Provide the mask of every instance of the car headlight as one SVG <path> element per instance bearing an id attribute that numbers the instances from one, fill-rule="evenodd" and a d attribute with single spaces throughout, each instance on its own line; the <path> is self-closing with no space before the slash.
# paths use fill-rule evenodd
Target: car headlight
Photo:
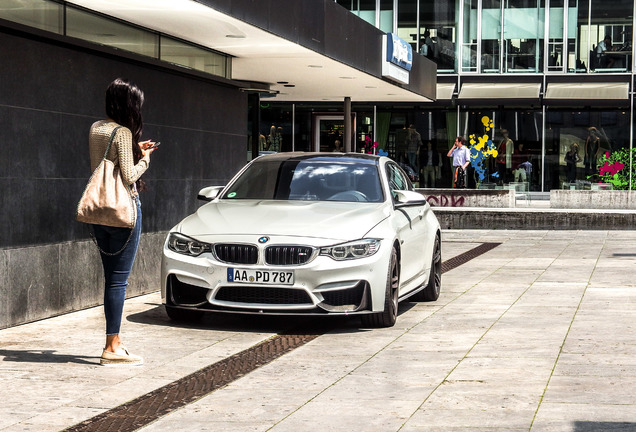
<path id="1" fill-rule="evenodd" d="M 379 249 L 380 243 L 380 239 L 364 239 L 322 248 L 320 250 L 320 256 L 328 256 L 333 259 L 338 261 L 356 259 L 368 257 L 374 255 Z"/>
<path id="2" fill-rule="evenodd" d="M 205 252 L 211 252 L 211 245 L 207 243 L 201 242 L 178 233 L 170 233 L 168 240 L 168 248 L 173 251 L 179 253 L 191 256 L 198 256 Z"/>

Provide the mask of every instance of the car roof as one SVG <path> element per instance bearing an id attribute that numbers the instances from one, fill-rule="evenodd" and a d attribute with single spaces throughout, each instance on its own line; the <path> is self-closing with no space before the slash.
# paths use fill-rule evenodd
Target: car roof
<path id="1" fill-rule="evenodd" d="M 310 160 L 318 162 L 326 162 L 333 161 L 355 163 L 378 164 L 382 157 L 375 155 L 359 153 L 311 152 L 279 152 L 279 153 L 263 155 L 258 157 L 256 161 L 297 161 Z"/>

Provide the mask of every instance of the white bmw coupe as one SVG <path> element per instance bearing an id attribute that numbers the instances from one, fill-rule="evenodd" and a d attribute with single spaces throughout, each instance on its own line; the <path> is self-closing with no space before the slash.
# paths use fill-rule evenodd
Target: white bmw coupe
<path id="1" fill-rule="evenodd" d="M 215 186 L 202 189 L 197 197 L 208 202 L 173 228 L 165 241 L 162 264 L 162 299 L 168 315 L 175 320 L 198 318 L 206 311 L 269 314 L 310 314 L 359 315 L 364 327 L 389 327 L 395 324 L 398 313 L 398 302 L 407 298 L 418 301 L 434 301 L 439 297 L 441 285 L 441 243 L 439 223 L 423 196 L 416 192 L 404 171 L 389 158 L 355 153 L 279 153 L 259 157 L 249 163 L 225 186 Z"/>

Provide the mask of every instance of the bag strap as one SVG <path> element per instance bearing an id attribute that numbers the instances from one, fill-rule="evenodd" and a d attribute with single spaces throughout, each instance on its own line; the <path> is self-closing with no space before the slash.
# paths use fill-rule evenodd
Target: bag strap
<path id="1" fill-rule="evenodd" d="M 110 136 L 110 137 L 106 150 L 102 159 L 106 159 L 107 156 L 110 149 L 115 136 L 118 129 L 119 129 L 123 126 L 118 126 L 114 128 Z"/>

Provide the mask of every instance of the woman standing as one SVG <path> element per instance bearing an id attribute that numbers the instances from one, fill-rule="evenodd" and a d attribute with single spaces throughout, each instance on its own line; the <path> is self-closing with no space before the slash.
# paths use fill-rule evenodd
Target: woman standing
<path id="1" fill-rule="evenodd" d="M 125 183 L 129 185 L 137 205 L 137 218 L 133 229 L 93 224 L 94 235 L 99 248 L 104 271 L 105 283 L 104 309 L 106 321 L 106 342 L 100 361 L 101 365 L 119 365 L 123 364 L 136 365 L 143 363 L 143 358 L 129 353 L 123 345 L 119 335 L 128 278 L 131 271 L 139 243 L 142 221 L 141 205 L 138 192 L 145 187 L 141 177 L 149 166 L 153 143 L 149 141 L 139 142 L 143 125 L 141 110 L 144 99 L 143 93 L 137 86 L 125 79 L 118 78 L 107 87 L 105 100 L 107 119 L 95 122 L 90 128 L 89 141 L 89 148 L 92 171 L 98 166 L 102 159 L 113 134 L 112 144 L 106 157 L 120 167 L 120 171 Z"/>
<path id="2" fill-rule="evenodd" d="M 564 160 L 565 158 L 567 173 L 567 183 L 574 183 L 576 180 L 576 164 L 580 161 L 580 157 L 578 153 L 579 151 L 579 147 L 577 143 L 572 143 L 569 150 L 566 154 Z"/>
<path id="3" fill-rule="evenodd" d="M 599 134 L 598 130 L 593 126 L 588 128 L 588 136 L 585 143 L 584 163 L 585 167 L 585 174 L 588 175 L 598 172 L 597 161 L 599 156 L 601 152 L 600 145 L 601 140 Z"/>

